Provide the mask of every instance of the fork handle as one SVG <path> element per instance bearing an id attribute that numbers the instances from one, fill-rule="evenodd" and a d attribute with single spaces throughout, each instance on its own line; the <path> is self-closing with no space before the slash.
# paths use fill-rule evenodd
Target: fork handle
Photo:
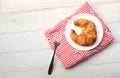
<path id="1" fill-rule="evenodd" d="M 49 69 L 48 70 L 48 74 L 51 75 L 53 68 L 54 56 L 55 58 L 56 46 L 54 50 L 54 51 L 51 62 L 50 63 Z"/>

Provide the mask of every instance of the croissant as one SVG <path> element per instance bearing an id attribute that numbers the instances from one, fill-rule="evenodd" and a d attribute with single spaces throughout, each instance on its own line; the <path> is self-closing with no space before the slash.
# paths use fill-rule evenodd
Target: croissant
<path id="1" fill-rule="evenodd" d="M 71 29 L 71 31 L 70 36 L 73 41 L 79 45 L 85 46 L 89 46 L 95 43 L 96 39 L 97 39 L 97 35 L 96 26 L 92 21 L 84 19 L 78 19 L 74 21 L 74 25 L 78 27 L 81 27 L 82 29 L 81 33 L 79 34 L 76 33 L 74 29 Z"/>

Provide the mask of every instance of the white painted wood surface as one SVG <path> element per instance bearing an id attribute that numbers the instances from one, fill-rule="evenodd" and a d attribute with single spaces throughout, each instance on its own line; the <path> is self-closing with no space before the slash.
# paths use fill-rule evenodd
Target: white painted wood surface
<path id="1" fill-rule="evenodd" d="M 50 48 L 44 35 L 44 31 L 48 28 L 53 27 L 61 20 L 70 15 L 82 5 L 85 1 L 86 0 L 49 0 L 51 1 L 45 0 L 0 0 L 0 78 L 120 78 L 120 25 L 120 0 L 88 0 L 88 1 L 94 9 L 104 20 L 110 29 L 116 39 L 115 39 L 111 45 L 101 52 L 95 55 L 89 59 L 84 62 L 80 63 L 74 67 L 66 70 L 58 59 L 56 56 L 55 60 L 55 65 L 54 70 L 51 76 L 50 77 L 47 73 L 48 68 L 52 55 L 52 51 Z"/>

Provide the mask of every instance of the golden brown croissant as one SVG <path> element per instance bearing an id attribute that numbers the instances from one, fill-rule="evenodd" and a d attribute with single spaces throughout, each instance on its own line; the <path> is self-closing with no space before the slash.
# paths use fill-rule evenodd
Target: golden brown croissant
<path id="1" fill-rule="evenodd" d="M 78 19 L 74 21 L 75 26 L 81 27 L 82 29 L 82 30 L 80 34 L 76 34 L 75 30 L 73 29 L 71 29 L 71 34 L 70 35 L 73 41 L 79 45 L 86 46 L 88 46 L 94 44 L 97 38 L 96 26 L 95 25 L 93 22 L 85 19 Z"/>

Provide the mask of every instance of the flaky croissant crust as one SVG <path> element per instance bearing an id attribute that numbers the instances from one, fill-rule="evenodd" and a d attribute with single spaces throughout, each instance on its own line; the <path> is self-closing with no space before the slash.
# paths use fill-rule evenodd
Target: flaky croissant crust
<path id="1" fill-rule="evenodd" d="M 84 19 L 78 19 L 74 21 L 74 25 L 78 27 L 81 27 L 82 29 L 81 33 L 79 34 L 76 33 L 74 29 L 71 29 L 71 31 L 70 35 L 73 41 L 79 45 L 85 46 L 89 46 L 95 43 L 95 42 L 97 38 L 96 26 L 92 21 Z"/>

